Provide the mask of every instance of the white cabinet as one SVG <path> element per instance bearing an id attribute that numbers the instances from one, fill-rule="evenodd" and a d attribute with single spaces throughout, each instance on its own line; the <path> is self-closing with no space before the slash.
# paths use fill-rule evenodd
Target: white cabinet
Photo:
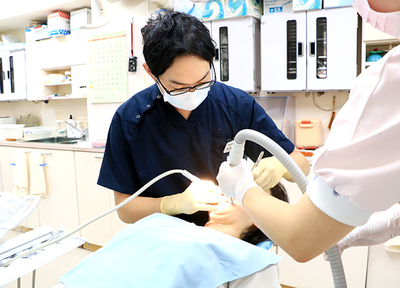
<path id="1" fill-rule="evenodd" d="M 41 152 L 45 163 L 45 177 L 47 189 L 47 197 L 42 199 L 39 205 L 40 226 L 46 225 L 57 229 L 64 226 L 68 232 L 79 226 L 78 209 L 75 172 L 75 167 L 73 151 L 50 150 L 34 149 Z M 78 236 L 81 233 L 77 232 Z"/>
<path id="2" fill-rule="evenodd" d="M 110 200 L 110 194 L 113 195 L 113 191 L 97 185 L 97 181 L 103 157 L 103 153 L 75 152 L 76 174 L 79 208 L 79 215 L 80 223 L 83 224 L 114 206 Z M 106 244 L 113 236 L 112 229 L 112 221 L 111 214 L 109 214 L 89 225 L 81 230 L 81 236 L 85 238 L 90 243 L 102 246 Z"/>
<path id="3" fill-rule="evenodd" d="M 0 51 L 0 101 L 17 100 L 27 99 L 26 73 L 25 52 L 24 48 L 19 50 L 14 50 L 8 51 L 6 50 Z"/>
<path id="4" fill-rule="evenodd" d="M 217 76 L 217 80 L 228 85 L 250 92 L 260 91 L 260 32 L 259 21 L 251 17 L 237 18 L 218 20 L 203 23 L 209 28 L 211 35 L 217 46 L 216 55 L 214 64 Z"/>
<path id="5" fill-rule="evenodd" d="M 283 13 L 264 15 L 261 21 L 261 90 L 266 91 L 315 91 L 338 90 L 349 90 L 358 73 L 357 42 L 359 32 L 357 11 L 352 7 L 291 13 Z"/>
<path id="6" fill-rule="evenodd" d="M 362 28 L 363 32 L 362 58 L 362 66 L 363 70 L 364 70 L 375 62 L 368 62 L 366 61 L 372 50 L 373 52 L 376 48 L 379 51 L 388 51 L 400 44 L 400 40 L 386 33 L 382 32 L 363 20 Z M 385 54 L 379 54 L 382 56 Z"/>
<path id="7" fill-rule="evenodd" d="M 398 274 L 400 270 L 400 253 L 389 252 L 385 250 L 384 244 L 369 246 L 368 272 L 367 277 L 367 283 L 366 288 L 385 287 L 400 287 L 400 278 Z"/>
<path id="8" fill-rule="evenodd" d="M 41 81 L 42 85 L 42 92 L 41 94 L 43 99 L 67 99 L 86 98 L 86 93 L 82 94 L 81 90 L 82 91 L 86 91 L 80 88 L 87 87 L 87 65 L 72 65 L 74 66 L 54 67 L 50 68 L 42 69 L 42 77 Z M 51 75 L 63 75 L 65 78 L 61 81 L 57 81 L 57 78 L 51 79 Z M 66 73 L 70 73 L 71 78 L 67 80 Z"/>
<path id="9" fill-rule="evenodd" d="M 29 76 L 27 79 L 27 90 L 28 88 L 27 99 L 30 101 L 47 99 L 46 97 L 55 91 L 62 93 L 68 93 L 72 94 L 72 98 L 79 98 L 80 94 L 78 90 L 80 86 L 88 86 L 87 79 L 87 70 L 86 65 L 87 55 L 87 38 L 86 31 L 83 30 L 76 33 L 60 37 L 57 37 L 41 41 L 26 43 L 26 53 L 27 73 Z M 69 69 L 71 72 L 72 80 L 71 85 L 51 87 L 50 85 L 43 86 L 43 75 L 61 69 Z M 61 97 L 57 99 L 66 99 Z"/>
<path id="10" fill-rule="evenodd" d="M 26 152 L 27 164 L 29 168 L 30 160 L 30 152 L 35 150 L 41 153 L 45 164 L 44 169 L 44 173 L 46 184 L 46 197 L 42 197 L 37 209 L 36 208 L 32 217 L 33 219 L 38 212 L 38 220 L 29 220 L 28 224 L 30 228 L 35 228 L 45 225 L 57 229 L 61 227 L 65 227 L 69 231 L 79 226 L 77 197 L 76 190 L 75 167 L 73 151 L 50 150 L 23 148 L 0 147 L 1 167 L 3 191 L 13 191 L 13 170 L 11 165 L 12 161 L 12 149 L 18 149 Z M 30 172 L 28 167 L 28 178 Z"/>
<path id="11" fill-rule="evenodd" d="M 1 184 L 2 192 L 12 192 L 14 187 L 13 182 L 13 167 L 11 163 L 13 163 L 12 154 L 12 150 L 15 149 L 25 151 L 29 151 L 24 148 L 18 148 L 6 147 L 0 146 L 0 160 Z M 38 213 L 39 208 L 38 207 L 20 224 L 26 227 L 34 229 L 41 226 L 39 219 L 39 211 Z M 26 158 L 29 160 L 29 157 Z M 27 164 L 28 166 L 28 161 Z"/>

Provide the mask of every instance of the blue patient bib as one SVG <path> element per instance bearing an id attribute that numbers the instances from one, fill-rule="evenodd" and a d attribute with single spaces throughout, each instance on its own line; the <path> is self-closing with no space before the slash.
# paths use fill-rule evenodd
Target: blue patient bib
<path id="1" fill-rule="evenodd" d="M 195 225 L 177 218 L 157 213 L 144 218 L 122 230 L 102 248 L 92 254 L 61 278 L 61 282 L 68 288 L 82 287 L 103 287 L 176 288 L 182 287 L 201 288 L 208 288 L 217 287 L 227 282 L 253 274 L 272 264 L 277 264 L 283 258 L 268 251 L 212 229 Z"/>

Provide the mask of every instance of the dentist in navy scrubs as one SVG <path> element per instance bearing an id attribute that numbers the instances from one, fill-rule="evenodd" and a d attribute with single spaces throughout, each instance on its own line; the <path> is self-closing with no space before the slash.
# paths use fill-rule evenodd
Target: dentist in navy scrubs
<path id="1" fill-rule="evenodd" d="M 216 210 L 216 205 L 221 199 L 216 177 L 220 165 L 228 155 L 225 150 L 228 144 L 240 130 L 248 128 L 256 130 L 268 136 L 281 146 L 308 175 L 310 167 L 307 160 L 294 146 L 277 127 L 261 106 L 257 104 L 253 97 L 243 91 L 216 81 L 216 77 L 213 62 L 215 46 L 208 30 L 199 19 L 184 13 L 172 12 L 149 20 L 146 26 L 142 29 L 144 58 L 146 62 L 143 67 L 156 83 L 133 96 L 118 108 L 112 120 L 109 130 L 104 157 L 99 177 L 98 184 L 113 190 L 117 205 L 126 199 L 155 177 L 171 169 L 185 169 L 204 181 L 191 182 L 180 174 L 174 174 L 161 179 L 118 211 L 119 218 L 126 223 L 133 223 L 144 217 L 157 212 L 175 216 L 202 226 L 208 221 L 208 211 Z M 253 172 L 255 181 L 265 190 L 275 186 L 283 176 L 290 180 L 291 176 L 277 159 L 255 143 L 248 143 L 244 153 L 255 162 L 262 150 L 265 156 Z"/>

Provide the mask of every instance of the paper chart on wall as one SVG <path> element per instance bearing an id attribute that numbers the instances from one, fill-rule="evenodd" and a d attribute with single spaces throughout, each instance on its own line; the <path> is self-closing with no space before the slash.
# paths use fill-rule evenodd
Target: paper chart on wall
<path id="1" fill-rule="evenodd" d="M 89 82 L 88 97 L 90 103 L 101 103 L 122 102 L 126 101 L 128 97 L 127 86 L 127 61 L 126 38 L 126 31 L 118 32 L 92 36 L 88 37 L 89 51 L 88 74 Z"/>

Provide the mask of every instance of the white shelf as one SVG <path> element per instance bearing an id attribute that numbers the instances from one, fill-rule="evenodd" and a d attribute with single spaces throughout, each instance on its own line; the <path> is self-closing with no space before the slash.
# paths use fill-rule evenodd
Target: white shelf
<path id="1" fill-rule="evenodd" d="M 81 86 L 87 86 L 86 65 L 72 65 L 70 66 L 55 67 L 49 68 L 41 69 L 42 79 L 42 100 L 62 100 L 79 99 L 83 99 L 87 98 L 86 95 L 81 95 L 82 91 L 80 89 Z M 48 75 L 53 74 L 59 74 L 64 75 L 67 71 L 71 71 L 71 80 L 63 82 L 49 83 L 44 83 L 43 81 Z"/>
<path id="2" fill-rule="evenodd" d="M 68 81 L 66 82 L 50 83 L 45 83 L 42 85 L 47 86 L 52 86 L 67 85 L 71 85 L 72 83 L 72 81 Z"/>
<path id="3" fill-rule="evenodd" d="M 47 96 L 49 97 L 45 97 L 44 100 L 63 100 L 80 99 L 86 99 L 86 97 L 82 97 L 66 96 Z"/>

